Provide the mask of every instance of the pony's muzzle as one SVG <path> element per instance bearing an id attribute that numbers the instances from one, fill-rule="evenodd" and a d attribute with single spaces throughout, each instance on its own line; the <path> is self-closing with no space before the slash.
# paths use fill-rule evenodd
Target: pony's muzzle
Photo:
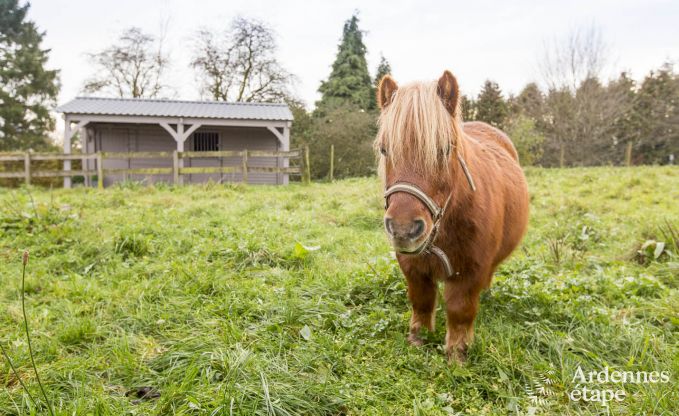
<path id="1" fill-rule="evenodd" d="M 385 229 L 397 251 L 406 252 L 415 251 L 419 246 L 426 230 L 426 224 L 424 220 L 417 218 L 411 221 L 398 221 L 393 218 L 386 216 L 384 219 Z"/>

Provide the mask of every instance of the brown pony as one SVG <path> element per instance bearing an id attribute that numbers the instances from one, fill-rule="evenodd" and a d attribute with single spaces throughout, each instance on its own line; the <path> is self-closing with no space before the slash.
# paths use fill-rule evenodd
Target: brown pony
<path id="1" fill-rule="evenodd" d="M 446 351 L 450 360 L 465 361 L 468 346 L 473 339 L 473 324 L 478 310 L 480 291 L 490 286 L 494 270 L 518 245 L 527 227 L 529 201 L 526 181 L 518 160 L 518 155 L 510 139 L 500 130 L 481 122 L 461 123 L 457 79 L 446 70 L 437 82 L 409 84 L 400 88 L 388 74 L 380 81 L 377 97 L 381 112 L 375 146 L 380 155 L 380 173 L 385 186 L 385 229 L 396 252 L 398 261 L 408 283 L 408 296 L 413 308 L 408 340 L 414 345 L 422 345 L 419 335 L 422 326 L 433 331 L 437 293 L 437 281 L 443 280 L 447 320 Z"/>

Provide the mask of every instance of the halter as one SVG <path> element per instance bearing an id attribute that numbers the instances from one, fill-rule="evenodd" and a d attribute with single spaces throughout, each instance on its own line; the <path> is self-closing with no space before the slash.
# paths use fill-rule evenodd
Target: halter
<path id="1" fill-rule="evenodd" d="M 415 197 L 427 207 L 431 214 L 433 223 L 432 231 L 417 251 L 410 253 L 402 253 L 409 255 L 432 254 L 438 257 L 442 263 L 446 273 L 446 277 L 453 276 L 453 269 L 450 260 L 443 250 L 433 244 L 435 241 L 438 233 L 441 220 L 444 215 L 453 193 L 451 191 L 442 208 L 428 195 L 420 188 L 414 184 L 406 182 L 397 182 L 385 190 L 384 196 L 385 200 L 385 211 L 389 207 L 389 196 L 395 193 L 401 192 L 409 194 Z M 472 191 L 476 191 L 475 184 L 466 164 L 464 160 L 458 153 L 457 157 L 460 164 Z"/>

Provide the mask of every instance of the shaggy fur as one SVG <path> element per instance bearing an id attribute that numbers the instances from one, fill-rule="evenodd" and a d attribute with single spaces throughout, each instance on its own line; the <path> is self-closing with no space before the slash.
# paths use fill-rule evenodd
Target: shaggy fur
<path id="1" fill-rule="evenodd" d="M 397 182 L 413 183 L 422 189 L 441 206 L 450 194 L 450 202 L 434 244 L 443 249 L 453 263 L 454 275 L 447 278 L 438 258 L 431 254 L 416 255 L 396 254 L 408 283 L 408 295 L 413 307 L 409 339 L 412 344 L 420 345 L 419 334 L 422 326 L 433 331 L 438 280 L 444 280 L 444 295 L 447 320 L 446 348 L 449 358 L 463 361 L 473 336 L 473 325 L 478 309 L 480 291 L 489 286 L 495 269 L 518 245 L 526 229 L 528 218 L 528 196 L 527 185 L 513 144 L 502 131 L 481 122 L 462 123 L 458 112 L 459 92 L 456 78 L 447 70 L 437 82 L 412 84 L 399 88 L 391 77 L 385 76 L 380 82 L 377 98 L 382 111 L 375 146 L 380 155 L 380 173 L 386 188 Z M 417 198 L 405 193 L 392 194 L 386 216 L 396 223 L 408 224 L 417 219 L 424 219 L 427 228 L 420 241 L 425 241 L 431 232 L 433 223 L 428 210 Z M 472 191 L 457 160 L 457 153 L 465 159 L 478 190 Z"/>

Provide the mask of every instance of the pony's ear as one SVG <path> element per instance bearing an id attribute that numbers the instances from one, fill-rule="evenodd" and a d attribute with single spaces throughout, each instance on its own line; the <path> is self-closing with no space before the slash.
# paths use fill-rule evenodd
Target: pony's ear
<path id="1" fill-rule="evenodd" d="M 457 108 L 459 96 L 459 89 L 457 81 L 450 71 L 445 70 L 443 74 L 438 81 L 437 86 L 437 93 L 441 99 L 444 105 L 450 114 L 454 115 Z"/>
<path id="2" fill-rule="evenodd" d="M 394 94 L 399 87 L 390 75 L 385 75 L 380 81 L 377 91 L 377 101 L 380 109 L 383 109 L 391 103 Z"/>

